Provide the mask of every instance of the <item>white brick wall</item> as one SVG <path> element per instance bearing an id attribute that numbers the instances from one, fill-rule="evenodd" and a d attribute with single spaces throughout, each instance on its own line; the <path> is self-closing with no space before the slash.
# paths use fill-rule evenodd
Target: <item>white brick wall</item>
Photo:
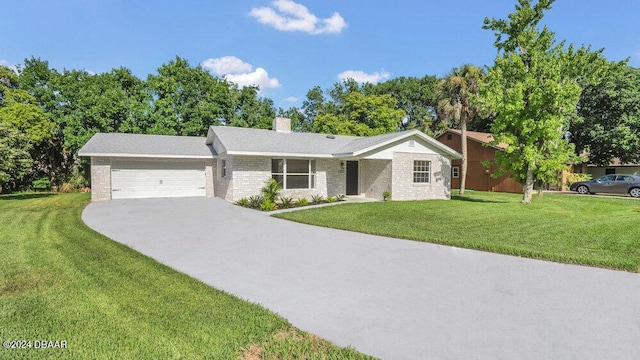
<path id="1" fill-rule="evenodd" d="M 233 156 L 231 163 L 227 162 L 227 173 L 232 172 L 232 194 L 231 199 L 227 198 L 227 200 L 236 201 L 244 197 L 248 197 L 260 194 L 260 191 L 267 179 L 271 178 L 271 159 L 264 157 Z"/>
<path id="2" fill-rule="evenodd" d="M 391 192 L 392 176 L 392 162 L 389 160 L 360 160 L 360 174 L 361 178 L 360 183 L 362 186 L 362 191 L 365 195 L 365 197 L 374 199 L 383 200 L 382 192 L 387 191 Z"/>
<path id="3" fill-rule="evenodd" d="M 111 200 L 111 170 L 110 159 L 105 157 L 91 157 L 91 195 L 92 201 L 102 201 Z"/>
<path id="4" fill-rule="evenodd" d="M 439 155 L 408 153 L 395 152 L 392 167 L 392 200 L 399 200 L 445 199 L 450 199 L 450 185 L 451 164 L 450 160 Z M 430 183 L 413 183 L 413 168 L 414 160 L 426 160 L 430 161 Z"/>

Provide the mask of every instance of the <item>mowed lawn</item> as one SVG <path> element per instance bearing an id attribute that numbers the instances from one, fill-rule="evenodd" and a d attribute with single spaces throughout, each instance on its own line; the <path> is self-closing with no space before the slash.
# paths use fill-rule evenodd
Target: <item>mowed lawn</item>
<path id="1" fill-rule="evenodd" d="M 0 338 L 3 342 L 0 358 L 55 359 L 63 358 L 76 359 L 252 359 L 267 358 L 300 359 L 304 358 L 356 359 L 367 358 L 350 348 L 338 348 L 323 340 L 293 328 L 286 320 L 263 308 L 212 288 L 140 254 L 95 232 L 84 225 L 79 216 L 89 200 L 88 194 L 25 194 L 0 197 Z M 11 340 L 22 340 L 25 347 L 30 342 L 31 349 L 5 349 Z M 65 342 L 66 348 L 41 349 L 43 340 L 53 341 L 47 345 Z"/>
<path id="2" fill-rule="evenodd" d="M 640 201 L 628 198 L 581 196 L 566 194 L 546 194 L 541 198 L 536 195 L 532 203 L 527 205 L 520 203 L 521 195 L 483 192 L 469 192 L 465 197 L 453 196 L 451 200 L 432 200 L 428 201 L 356 203 L 279 214 L 274 216 L 304 223 L 373 234 L 408 239 L 539 259 L 609 268 L 635 272 L 640 271 Z"/>

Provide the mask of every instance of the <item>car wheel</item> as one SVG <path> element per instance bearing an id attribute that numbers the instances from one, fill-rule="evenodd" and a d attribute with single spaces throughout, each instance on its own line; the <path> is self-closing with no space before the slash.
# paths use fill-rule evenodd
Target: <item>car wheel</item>
<path id="1" fill-rule="evenodd" d="M 576 189 L 579 194 L 588 194 L 590 193 L 588 187 L 584 185 L 580 185 L 582 186 L 578 186 L 577 189 Z"/>
<path id="2" fill-rule="evenodd" d="M 631 189 L 630 189 L 629 193 L 632 197 L 636 198 L 640 198 L 640 188 L 633 188 Z"/>

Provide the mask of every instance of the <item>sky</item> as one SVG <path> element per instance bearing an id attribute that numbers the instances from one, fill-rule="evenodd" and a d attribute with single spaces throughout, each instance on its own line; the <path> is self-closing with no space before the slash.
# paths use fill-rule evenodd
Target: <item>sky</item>
<path id="1" fill-rule="evenodd" d="M 515 9 L 516 0 L 396 0 L 392 1 L 348 0 L 140 0 L 2 0 L 0 22 L 0 65 L 17 66 L 32 56 L 49 62 L 50 67 L 57 69 L 83 69 L 96 73 L 108 72 L 113 68 L 125 67 L 143 79 L 177 56 L 187 59 L 192 66 L 200 65 L 216 76 L 223 77 L 241 86 L 260 85 L 260 96 L 271 98 L 277 107 L 301 106 L 309 90 L 316 85 L 326 90 L 345 78 L 374 83 L 402 76 L 446 75 L 453 68 L 469 63 L 481 66 L 492 66 L 496 55 L 493 32 L 482 29 L 484 18 L 504 18 Z M 590 45 L 595 49 L 605 48 L 604 55 L 611 60 L 629 59 L 630 66 L 640 67 L 640 0 L 557 0 L 542 21 L 559 39 L 575 45 Z"/>

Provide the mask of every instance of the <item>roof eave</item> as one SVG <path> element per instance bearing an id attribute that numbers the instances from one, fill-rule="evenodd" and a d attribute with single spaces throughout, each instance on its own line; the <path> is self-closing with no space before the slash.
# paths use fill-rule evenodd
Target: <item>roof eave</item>
<path id="1" fill-rule="evenodd" d="M 246 156 L 269 157 L 284 157 L 291 158 L 295 157 L 308 158 L 334 158 L 334 154 L 302 153 L 296 153 L 274 152 L 269 152 L 247 151 L 231 151 L 227 150 L 226 153 L 227 155 L 238 156 Z"/>
<path id="2" fill-rule="evenodd" d="M 118 153 L 108 153 L 86 152 L 79 152 L 78 155 L 82 157 L 110 157 L 133 158 L 151 158 L 174 159 L 210 159 L 218 157 L 214 154 L 208 155 L 169 155 L 147 154 Z"/>

